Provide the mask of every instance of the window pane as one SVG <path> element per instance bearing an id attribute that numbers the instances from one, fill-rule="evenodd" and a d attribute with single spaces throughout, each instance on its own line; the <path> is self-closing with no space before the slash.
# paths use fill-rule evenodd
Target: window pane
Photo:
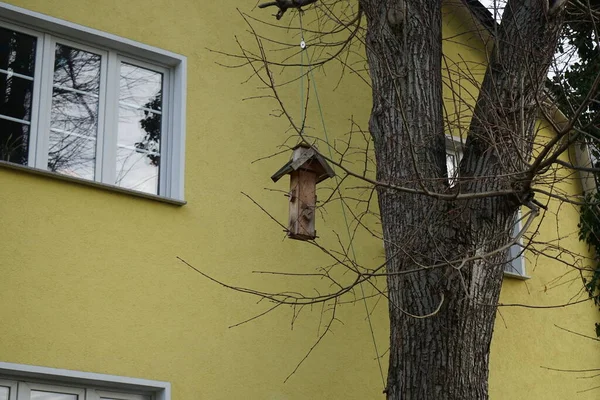
<path id="1" fill-rule="evenodd" d="M 51 392 L 43 391 L 31 390 L 31 400 L 78 400 L 78 396 L 73 394 L 67 394 L 55 392 Z"/>
<path id="2" fill-rule="evenodd" d="M 61 44 L 57 44 L 55 51 L 54 76 L 54 86 L 60 86 L 98 95 L 100 80 L 100 70 L 101 56 L 96 54 Z"/>
<path id="3" fill-rule="evenodd" d="M 32 96 L 33 88 L 33 80 L 24 79 L 0 71 L 0 115 L 8 116 L 19 120 L 30 121 L 31 115 Z"/>
<path id="4" fill-rule="evenodd" d="M 100 89 L 100 70 L 101 56 L 61 44 L 56 45 L 52 100 L 49 157 L 47 168 L 51 171 L 87 179 L 94 179 L 95 171 L 96 143 L 98 124 L 98 113 Z"/>
<path id="5" fill-rule="evenodd" d="M 53 172 L 59 172 L 63 174 L 90 180 L 94 180 L 96 141 L 94 137 L 90 137 L 81 136 L 71 133 L 56 131 L 50 131 L 49 148 L 48 169 Z"/>
<path id="6" fill-rule="evenodd" d="M 29 127 L 27 124 L 6 120 L 0 114 L 0 160 L 7 161 L 24 165 L 27 165 L 28 155 L 29 133 Z"/>
<path id="7" fill-rule="evenodd" d="M 10 388 L 0 386 L 0 400 L 9 400 L 10 390 Z"/>
<path id="8" fill-rule="evenodd" d="M 455 185 L 457 181 L 458 169 L 458 162 L 456 154 L 448 153 L 451 151 L 447 149 L 446 159 L 448 178 L 448 182 L 451 187 Z"/>
<path id="9" fill-rule="evenodd" d="M 31 112 L 33 84 L 33 76 L 35 65 L 36 38 L 28 35 L 3 28 L 0 28 L 0 160 L 8 161 L 26 165 L 28 160 L 29 132 L 28 122 L 31 117 Z"/>
<path id="10" fill-rule="evenodd" d="M 7 71 L 11 71 L 18 74 L 25 75 L 29 77 L 33 77 L 35 65 L 35 56 L 37 39 L 35 37 L 3 28 L 0 28 L 0 69 Z"/>
<path id="11" fill-rule="evenodd" d="M 516 274 L 524 275 L 523 254 L 522 255 L 523 249 L 520 244 L 515 244 L 510 247 L 508 257 L 508 261 L 505 265 L 505 271 Z M 519 211 L 515 219 L 512 229 L 511 238 L 516 238 L 521 232 L 521 212 Z M 522 239 L 520 239 L 518 243 L 522 243 Z"/>
<path id="12" fill-rule="evenodd" d="M 162 105 L 162 82 L 163 78 L 161 73 L 135 66 L 122 62 L 120 70 L 120 93 L 119 100 L 124 103 L 127 103 L 135 107 L 139 108 L 143 107 L 159 111 L 161 111 Z"/>
<path id="13" fill-rule="evenodd" d="M 120 73 L 119 116 L 117 150 L 117 162 L 116 185 L 153 194 L 158 194 L 160 158 L 160 145 L 162 130 L 162 85 L 163 77 L 161 73 L 122 63 Z"/>

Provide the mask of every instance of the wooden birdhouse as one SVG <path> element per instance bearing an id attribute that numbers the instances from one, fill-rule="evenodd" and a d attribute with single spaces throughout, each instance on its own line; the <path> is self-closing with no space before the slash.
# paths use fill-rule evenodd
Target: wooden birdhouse
<path id="1" fill-rule="evenodd" d="M 293 148 L 292 159 L 270 178 L 275 182 L 285 175 L 290 175 L 289 208 L 288 238 L 301 240 L 310 240 L 316 238 L 315 222 L 316 194 L 316 185 L 326 179 L 334 177 L 335 173 L 322 156 L 317 153 L 314 148 L 302 142 Z"/>

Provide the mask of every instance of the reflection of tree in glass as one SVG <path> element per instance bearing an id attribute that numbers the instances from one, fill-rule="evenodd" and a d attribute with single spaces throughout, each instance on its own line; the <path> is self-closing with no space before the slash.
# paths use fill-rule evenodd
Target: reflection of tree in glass
<path id="1" fill-rule="evenodd" d="M 144 118 L 140 122 L 140 126 L 146 133 L 141 142 L 135 142 L 135 147 L 141 152 L 145 153 L 150 160 L 152 166 L 158 167 L 160 163 L 160 154 L 158 154 L 160 147 L 161 125 L 161 115 L 144 109 Z M 162 97 L 160 92 L 150 101 L 143 107 L 147 109 L 157 110 L 161 108 Z"/>
<path id="2" fill-rule="evenodd" d="M 98 117 L 98 101 L 100 78 L 100 59 L 98 55 L 59 44 L 56 49 L 52 102 L 52 125 L 51 142 L 48 165 L 50 171 L 72 173 L 90 178 L 93 178 Z"/>
<path id="3" fill-rule="evenodd" d="M 0 28 L 0 67 L 9 73 L 0 73 L 0 114 L 23 121 L 30 121 L 33 81 L 12 75 L 12 72 L 26 76 L 32 77 L 35 63 L 35 54 L 36 38 L 6 29 Z M 0 118 L 0 160 L 8 161 L 23 164 L 27 164 L 28 157 L 29 125 Z"/>
<path id="4" fill-rule="evenodd" d="M 125 62 L 120 63 L 119 118 L 117 148 L 117 163 L 116 184 L 123 187 L 156 194 L 158 190 L 158 179 L 160 172 L 160 144 L 162 112 L 162 73 Z"/>

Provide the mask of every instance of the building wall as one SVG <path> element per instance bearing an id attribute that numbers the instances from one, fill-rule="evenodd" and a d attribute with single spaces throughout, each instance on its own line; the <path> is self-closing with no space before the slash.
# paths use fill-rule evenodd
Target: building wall
<path id="1" fill-rule="evenodd" d="M 0 168 L 0 223 L 2 227 L 0 297 L 0 361 L 161 380 L 173 383 L 173 399 L 359 399 L 382 398 L 383 383 L 362 301 L 340 305 L 332 330 L 286 384 L 282 383 L 317 340 L 322 325 L 320 307 L 304 308 L 296 320 L 292 310 L 280 309 L 260 319 L 234 328 L 228 328 L 267 309 L 268 305 L 210 282 L 183 265 L 176 257 L 183 258 L 207 274 L 234 285 L 272 291 L 328 287 L 318 280 L 252 274 L 257 270 L 309 273 L 331 261 L 319 250 L 301 242 L 282 240 L 284 232 L 240 192 L 247 193 L 276 217 L 286 220 L 287 198 L 262 188 L 286 189 L 285 181 L 272 185 L 268 179 L 287 159 L 287 153 L 255 164 L 251 161 L 275 153 L 289 135 L 285 121 L 269 117 L 273 103 L 241 100 L 256 93 L 256 84 L 240 84 L 249 76 L 249 70 L 218 67 L 213 49 L 236 52 L 235 35 L 244 35 L 245 28 L 235 7 L 252 8 L 230 0 L 213 3 L 194 1 L 158 1 L 18 0 L 9 3 L 188 56 L 188 72 L 185 206 L 177 206 Z M 539 367 L 584 368 L 597 364 L 597 344 L 556 329 L 555 324 L 589 334 L 598 315 L 589 303 L 562 309 L 544 310 L 502 308 L 492 348 L 491 390 L 493 399 L 569 398 L 588 386 L 572 377 Z M 531 304 L 558 304 L 569 300 L 582 285 L 554 285 L 552 280 L 566 272 L 559 262 L 540 258 L 527 263 L 531 281 L 506 281 L 501 301 Z M 332 92 L 335 82 L 318 73 L 317 79 L 327 124 L 340 135 L 351 114 L 366 126 L 369 111 L 367 90 L 359 85 L 344 85 Z M 386 305 L 369 298 L 367 307 L 376 307 L 371 319 L 380 355 L 387 349 Z M 317 230 L 323 243 L 335 244 L 333 229 L 344 233 L 345 226 L 340 212 L 317 217 Z M 365 236 L 355 242 L 360 259 L 375 265 L 382 262 L 382 244 Z M 564 205 L 560 210 L 560 227 L 569 233 L 576 231 L 577 211 Z M 540 239 L 556 237 L 556 217 L 549 216 L 540 231 Z M 574 249 L 585 250 L 573 234 L 562 240 Z M 567 191 L 580 190 L 575 181 L 562 183 Z M 593 392 L 577 395 L 582 399 L 595 398 Z"/>
<path id="2" fill-rule="evenodd" d="M 598 367 L 598 342 L 561 330 L 559 327 L 594 337 L 594 324 L 600 316 L 597 310 L 590 302 L 561 308 L 538 309 L 508 306 L 499 308 L 491 351 L 490 374 L 490 399 L 521 399 L 544 398 L 555 399 L 576 398 L 595 399 L 598 395 L 597 391 L 578 392 L 597 386 L 597 379 L 578 379 L 590 375 L 552 371 L 545 368 L 581 370 Z M 506 304 L 519 304 L 545 307 L 559 305 L 586 298 L 582 291 L 581 277 L 578 270 L 568 267 L 556 259 L 582 267 L 588 265 L 585 259 L 591 253 L 577 238 L 579 216 L 577 207 L 537 194 L 536 199 L 549 207 L 533 223 L 527 234 L 536 242 L 549 244 L 536 246 L 536 252 L 525 251 L 525 272 L 532 278 L 524 281 L 505 277 L 500 302 Z M 444 91 L 449 129 L 456 138 L 466 139 L 473 104 L 478 92 L 475 83 L 482 82 L 486 66 L 493 50 L 493 37 L 461 6 L 455 6 L 461 1 L 448 1 L 444 11 L 443 43 L 445 56 L 444 62 L 447 67 Z M 579 174 L 562 168 L 550 170 L 541 181 L 556 181 L 555 193 L 581 194 L 582 190 Z M 541 122 L 536 126 L 537 138 L 534 153 L 554 134 L 549 122 Z M 565 153 L 561 160 L 575 163 Z M 556 247 L 562 247 L 568 250 L 559 254 Z M 571 256 L 568 251 L 581 256 Z"/>

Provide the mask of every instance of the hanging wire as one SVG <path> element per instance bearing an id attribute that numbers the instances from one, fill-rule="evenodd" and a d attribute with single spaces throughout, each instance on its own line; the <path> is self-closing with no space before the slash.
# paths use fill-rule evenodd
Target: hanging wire
<path id="1" fill-rule="evenodd" d="M 308 71 L 307 75 L 312 82 L 321 122 L 330 159 L 333 159 L 332 149 L 330 144 L 324 116 L 323 111 L 318 93 L 314 72 L 312 68 L 311 56 L 308 56 Z M 303 11 L 298 10 L 301 38 L 300 48 L 301 46 L 301 76 L 300 80 L 301 90 L 301 109 L 302 127 L 301 134 L 304 134 L 304 112 L 305 108 L 304 99 L 304 81 L 305 77 L 304 70 L 304 53 L 308 47 L 305 42 L 302 18 Z M 362 297 L 365 308 L 368 323 L 373 343 L 384 390 L 386 386 L 381 360 L 376 340 L 370 313 L 366 299 L 363 282 L 359 282 Z M 346 211 L 347 206 L 340 196 L 340 200 L 342 208 L 342 212 L 345 224 L 353 260 L 356 265 L 357 259 L 355 251 L 349 222 Z M 336 187 L 340 188 L 340 178 L 336 173 L 335 177 L 336 183 Z"/>
<path id="2" fill-rule="evenodd" d="M 304 133 L 305 112 L 304 95 L 304 50 L 306 49 L 306 45 L 304 39 L 304 34 L 302 18 L 302 11 L 298 10 L 300 27 L 301 39 L 301 44 L 300 42 L 301 49 L 300 53 L 301 57 L 300 70 L 301 68 L 300 87 L 300 104 L 301 108 L 300 115 L 300 126 L 301 130 L 300 134 L 303 135 Z"/>

